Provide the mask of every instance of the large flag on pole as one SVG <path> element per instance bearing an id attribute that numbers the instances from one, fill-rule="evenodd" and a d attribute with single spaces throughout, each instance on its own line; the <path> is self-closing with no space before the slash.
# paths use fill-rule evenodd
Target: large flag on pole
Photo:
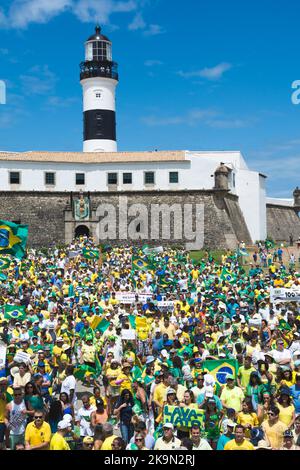
<path id="1" fill-rule="evenodd" d="M 17 224 L 8 221 L 0 220 L 0 255 L 6 254 L 10 254 L 20 259 L 24 256 L 25 252 L 26 244 L 28 236 L 28 225 L 23 225 Z"/>
<path id="2" fill-rule="evenodd" d="M 234 375 L 235 379 L 237 377 L 238 369 L 238 361 L 235 359 L 224 359 L 219 360 L 207 360 L 203 362 L 202 366 L 203 370 L 205 370 L 215 378 L 216 382 L 219 386 L 223 386 L 226 382 L 227 375 Z"/>

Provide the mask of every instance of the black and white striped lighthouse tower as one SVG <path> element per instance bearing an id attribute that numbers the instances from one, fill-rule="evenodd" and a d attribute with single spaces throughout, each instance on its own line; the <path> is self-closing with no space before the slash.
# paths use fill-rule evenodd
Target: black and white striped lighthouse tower
<path id="1" fill-rule="evenodd" d="M 115 102 L 115 90 L 118 83 L 118 76 L 117 63 L 112 61 L 112 43 L 107 37 L 101 34 L 101 28 L 97 25 L 95 29 L 95 34 L 88 39 L 85 44 L 85 61 L 80 64 L 80 82 L 83 88 L 83 120 L 84 124 L 83 139 L 83 152 L 117 152 L 116 133 Z"/>

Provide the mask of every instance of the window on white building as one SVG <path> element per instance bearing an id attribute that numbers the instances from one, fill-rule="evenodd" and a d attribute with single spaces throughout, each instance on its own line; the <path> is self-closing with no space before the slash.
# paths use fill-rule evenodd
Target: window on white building
<path id="1" fill-rule="evenodd" d="M 85 183 L 85 174 L 83 173 L 76 173 L 76 185 L 84 185 Z"/>
<path id="2" fill-rule="evenodd" d="M 150 171 L 149 172 L 145 172 L 144 175 L 144 184 L 155 184 L 155 176 L 154 172 Z"/>
<path id="3" fill-rule="evenodd" d="M 123 173 L 123 184 L 132 184 L 132 173 Z"/>
<path id="4" fill-rule="evenodd" d="M 178 176 L 178 172 L 169 172 L 169 183 L 178 183 L 179 180 Z"/>
<path id="5" fill-rule="evenodd" d="M 46 172 L 45 175 L 45 185 L 49 185 L 54 186 L 55 184 L 55 173 L 53 172 Z"/>
<path id="6" fill-rule="evenodd" d="M 9 173 L 9 180 L 10 184 L 20 184 L 20 172 L 16 172 L 12 171 L 10 172 Z"/>
<path id="7" fill-rule="evenodd" d="M 118 177 L 117 173 L 108 173 L 107 176 L 107 181 L 108 185 L 117 185 L 118 183 Z"/>

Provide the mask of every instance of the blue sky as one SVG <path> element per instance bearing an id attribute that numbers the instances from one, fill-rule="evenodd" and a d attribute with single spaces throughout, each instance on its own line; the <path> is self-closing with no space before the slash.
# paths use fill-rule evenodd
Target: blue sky
<path id="1" fill-rule="evenodd" d="M 120 81 L 117 90 L 117 134 L 119 151 L 186 149 L 193 150 L 242 150 L 249 167 L 268 175 L 268 195 L 291 198 L 292 190 L 299 184 L 300 128 L 300 106 L 292 103 L 292 83 L 300 78 L 299 54 L 300 34 L 300 2 L 296 0 L 184 0 L 33 0 L 0 0 L 0 78 L 7 84 L 7 105 L 0 105 L 0 149 L 9 151 L 44 150 L 82 151 L 82 95 L 79 80 L 79 64 L 84 58 L 84 42 L 93 32 L 96 21 L 100 22 L 103 32 L 113 41 L 113 58 L 119 65 Z"/>

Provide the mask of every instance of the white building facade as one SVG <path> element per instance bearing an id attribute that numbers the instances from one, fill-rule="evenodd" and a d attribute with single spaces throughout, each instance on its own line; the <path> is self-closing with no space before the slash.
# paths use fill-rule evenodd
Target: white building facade
<path id="1" fill-rule="evenodd" d="M 125 191 L 179 191 L 210 190 L 214 189 L 214 172 L 222 161 L 229 170 L 229 191 L 239 197 L 239 204 L 253 242 L 265 239 L 267 235 L 266 220 L 266 199 L 265 176 L 249 169 L 241 153 L 237 152 L 225 152 L 167 151 L 163 152 L 77 153 L 43 152 L 10 153 L 6 152 L 0 153 L 0 186 L 2 191 L 79 192 L 105 192 L 116 191 L 121 193 Z"/>

